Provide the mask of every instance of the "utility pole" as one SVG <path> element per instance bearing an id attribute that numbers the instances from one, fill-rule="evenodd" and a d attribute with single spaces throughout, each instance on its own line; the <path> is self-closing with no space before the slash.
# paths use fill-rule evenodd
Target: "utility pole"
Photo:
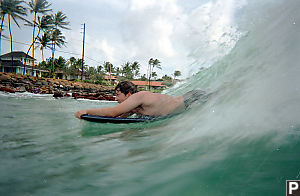
<path id="1" fill-rule="evenodd" d="M 83 81 L 83 77 L 84 67 L 84 52 L 85 38 L 85 22 L 83 25 L 83 41 L 82 56 L 82 70 L 81 77 L 81 81 Z"/>

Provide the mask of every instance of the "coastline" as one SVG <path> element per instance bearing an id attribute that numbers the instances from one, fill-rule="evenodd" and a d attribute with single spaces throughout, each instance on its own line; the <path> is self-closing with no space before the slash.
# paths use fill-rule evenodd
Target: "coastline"
<path id="1" fill-rule="evenodd" d="M 70 81 L 61 79 L 57 79 L 40 77 L 29 76 L 18 74 L 0 72 L 0 91 L 2 91 L 10 93 L 14 93 L 19 92 L 19 93 L 26 92 L 37 94 L 53 94 L 53 97 L 72 97 L 76 99 L 79 98 L 95 100 L 104 100 L 113 101 L 115 100 L 113 95 L 114 87 L 104 86 L 105 85 L 87 83 Z"/>

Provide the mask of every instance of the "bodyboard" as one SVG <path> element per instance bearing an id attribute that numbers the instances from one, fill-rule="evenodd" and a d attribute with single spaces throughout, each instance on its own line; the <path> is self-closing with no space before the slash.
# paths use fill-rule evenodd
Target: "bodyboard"
<path id="1" fill-rule="evenodd" d="M 135 123 L 150 122 L 155 121 L 157 120 L 167 118 L 165 117 L 152 117 L 134 118 L 127 118 L 113 117 L 109 117 L 93 115 L 91 115 L 85 114 L 81 116 L 81 120 L 82 119 L 89 121 L 103 123 L 109 123 L 122 124 Z"/>

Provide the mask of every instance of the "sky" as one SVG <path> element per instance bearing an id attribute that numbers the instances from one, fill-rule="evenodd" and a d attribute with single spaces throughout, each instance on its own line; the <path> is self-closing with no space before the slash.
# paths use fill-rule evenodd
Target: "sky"
<path id="1" fill-rule="evenodd" d="M 53 12 L 61 11 L 67 16 L 70 23 L 69 30 L 62 30 L 66 40 L 66 46 L 57 49 L 54 57 L 62 56 L 67 59 L 72 56 L 76 58 L 81 58 L 82 54 L 83 36 L 83 25 L 85 22 L 85 50 L 84 57 L 86 65 L 97 67 L 107 61 L 111 62 L 115 67 L 120 67 L 127 62 L 132 62 L 136 61 L 140 63 L 141 67 L 140 74 L 146 74 L 147 70 L 148 62 L 150 58 L 158 59 L 161 63 L 162 70 L 156 69 L 157 74 L 160 77 L 166 74 L 170 76 L 177 70 L 182 72 L 181 78 L 185 78 L 196 72 L 202 67 L 207 67 L 205 63 L 201 62 L 195 67 L 190 66 L 200 59 L 202 54 L 213 59 L 224 53 L 224 48 L 220 50 L 216 49 L 216 41 L 220 45 L 231 48 L 234 43 L 229 42 L 223 31 L 238 35 L 235 27 L 232 21 L 233 10 L 232 5 L 238 6 L 231 0 L 218 0 L 214 1 L 202 0 L 90 0 L 48 0 L 52 5 Z M 14 51 L 27 51 L 29 46 L 24 44 L 30 44 L 32 37 L 32 29 L 21 24 L 21 29 L 20 29 L 13 24 L 13 29 Z M 9 41 L 2 40 L 2 54 L 10 52 L 10 48 Z M 35 57 L 39 63 L 42 59 L 41 50 L 35 49 Z M 45 59 L 51 56 L 50 51 L 44 51 Z M 33 18 L 33 15 L 28 14 L 27 18 Z M 212 25 L 212 21 L 217 21 L 215 25 Z M 235 42 L 238 36 L 232 41 Z M 210 43 L 207 45 L 202 43 Z"/>

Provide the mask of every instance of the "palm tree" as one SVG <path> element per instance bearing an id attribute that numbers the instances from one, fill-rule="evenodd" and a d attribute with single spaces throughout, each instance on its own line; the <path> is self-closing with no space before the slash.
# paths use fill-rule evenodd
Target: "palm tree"
<path id="1" fill-rule="evenodd" d="M 61 47 L 61 46 L 65 45 L 65 37 L 64 37 L 59 29 L 59 28 L 66 29 L 70 29 L 67 27 L 69 24 L 69 22 L 65 20 L 67 20 L 66 14 L 65 16 L 61 11 L 58 11 L 55 15 L 51 15 L 52 19 L 52 23 L 54 27 L 52 30 L 51 35 L 52 47 L 51 45 L 52 55 L 52 68 L 50 71 L 50 75 L 53 74 L 51 71 L 53 71 L 54 65 L 54 60 L 55 46 Z M 55 75 L 51 75 L 53 76 Z"/>
<path id="2" fill-rule="evenodd" d="M 104 60 L 103 65 L 103 67 L 106 74 L 109 73 L 110 67 L 110 63 L 109 62 L 105 62 Z"/>
<path id="3" fill-rule="evenodd" d="M 153 76 L 156 81 L 157 73 L 156 72 L 152 72 L 152 78 Z"/>
<path id="4" fill-rule="evenodd" d="M 97 66 L 97 72 L 100 73 L 102 72 L 103 66 L 101 65 L 99 66 Z"/>
<path id="5" fill-rule="evenodd" d="M 65 45 L 66 41 L 65 43 L 65 38 L 62 34 L 62 33 L 59 29 L 55 29 L 51 32 L 50 39 L 52 43 L 51 49 L 52 51 L 52 64 L 50 72 L 50 76 L 54 76 L 53 72 L 54 70 L 54 58 L 55 48 L 56 46 L 61 47 L 64 45 Z"/>
<path id="6" fill-rule="evenodd" d="M 61 29 L 65 29 L 69 30 L 69 28 L 67 27 L 69 24 L 68 20 L 67 22 L 66 19 L 67 21 L 67 16 L 60 11 L 58 11 L 53 17 L 52 15 L 53 19 L 52 17 L 53 21 L 53 23 L 56 29 L 61 28 Z"/>
<path id="7" fill-rule="evenodd" d="M 0 7 L 1 21 L 0 37 L 0 56 L 1 54 L 1 45 L 2 35 L 2 31 L 4 30 L 3 26 L 4 28 L 4 18 L 7 13 L 6 8 L 3 3 L 3 0 L 1 0 L 0 3 Z"/>
<path id="8" fill-rule="evenodd" d="M 148 90 L 150 90 L 150 85 L 151 73 L 151 69 L 154 59 L 152 58 L 151 57 L 148 63 L 148 68 L 147 72 L 148 76 L 147 75 L 148 79 Z"/>
<path id="9" fill-rule="evenodd" d="M 28 4 L 30 12 L 30 13 L 34 13 L 33 25 L 32 42 L 32 56 L 34 59 L 34 48 L 35 50 L 34 44 L 36 40 L 35 35 L 36 20 L 38 12 L 39 13 L 44 14 L 50 11 L 51 11 L 51 9 L 47 9 L 52 5 L 48 3 L 47 0 L 30 0 L 30 2 Z M 40 32 L 40 27 L 39 30 Z"/>
<path id="10" fill-rule="evenodd" d="M 132 71 L 134 76 L 138 76 L 139 74 L 140 64 L 136 61 L 132 63 L 131 66 Z"/>
<path id="11" fill-rule="evenodd" d="M 111 82 L 111 74 L 114 68 L 113 69 L 113 64 L 109 62 L 104 62 L 103 65 L 104 69 L 108 74 L 109 72 L 109 76 Z"/>
<path id="12" fill-rule="evenodd" d="M 67 60 L 61 56 L 59 56 L 59 58 L 54 60 L 55 62 L 56 67 L 65 72 L 67 71 Z"/>
<path id="13" fill-rule="evenodd" d="M 127 79 L 131 79 L 133 78 L 133 74 L 130 62 L 126 62 L 123 66 L 122 64 L 122 76 L 124 75 Z"/>
<path id="14" fill-rule="evenodd" d="M 156 58 L 153 62 L 153 67 L 152 72 L 156 66 L 158 69 L 162 69 L 160 64 L 161 62 L 157 59 Z"/>
<path id="15" fill-rule="evenodd" d="M 154 59 L 152 58 L 151 57 L 148 63 L 148 65 L 147 76 L 150 81 L 150 74 L 151 76 L 150 72 L 151 74 L 151 69 Z"/>
<path id="16" fill-rule="evenodd" d="M 68 60 L 69 67 L 68 72 L 70 75 L 74 75 L 78 73 L 80 68 L 80 66 L 82 61 L 77 60 L 75 57 L 70 57 Z"/>
<path id="17" fill-rule="evenodd" d="M 47 30 L 48 32 L 51 26 L 52 26 L 52 22 L 51 17 L 50 15 L 45 15 L 41 17 L 37 16 L 38 19 L 34 24 L 30 23 L 24 25 L 31 26 L 36 26 L 38 27 L 38 31 L 37 35 L 33 40 L 30 46 L 27 51 L 25 59 L 25 63 L 28 54 L 30 50 L 30 49 L 34 47 L 34 44 L 38 38 L 40 40 L 42 39 L 39 36 L 40 32 L 43 31 L 44 31 L 44 35 L 47 34 Z M 24 67 L 23 76 L 25 73 L 25 65 L 24 63 Z M 32 69 L 33 69 L 34 65 L 34 60 L 33 62 Z M 34 52 L 33 53 L 33 59 L 34 57 Z M 32 76 L 33 74 L 33 70 L 32 71 Z M 44 39 L 46 38 L 45 36 Z M 44 41 L 46 41 L 45 39 Z M 44 44 L 46 44 L 45 42 Z M 32 50 L 34 51 L 34 49 Z"/>
<path id="18" fill-rule="evenodd" d="M 116 75 L 119 76 L 121 72 L 121 71 L 119 67 L 117 67 L 115 71 Z"/>
<path id="19" fill-rule="evenodd" d="M 26 8 L 21 5 L 21 4 L 25 2 L 21 0 L 0 0 L 0 7 L 1 21 L 0 40 L 0 54 L 1 52 L 1 38 L 4 21 L 5 16 L 7 15 L 8 20 L 8 24 L 10 36 L 11 53 L 13 50 L 13 46 L 11 28 L 11 21 L 10 23 L 11 18 L 12 18 L 16 25 L 20 28 L 19 23 L 18 25 L 17 19 L 21 19 L 22 20 L 27 21 L 23 16 L 27 15 L 26 12 Z"/>
<path id="20" fill-rule="evenodd" d="M 74 66 L 76 62 L 76 58 L 74 57 L 70 57 L 68 61 L 69 61 L 70 65 L 70 67 L 73 67 Z"/>
<path id="21" fill-rule="evenodd" d="M 41 37 L 37 37 L 37 41 L 40 46 L 40 49 L 42 53 L 42 59 L 44 62 L 44 49 L 48 47 L 51 40 L 50 41 L 50 36 L 48 32 L 44 32 L 44 33 Z"/>
<path id="22" fill-rule="evenodd" d="M 0 0 L 0 8 L 1 22 L 0 37 L 0 56 L 1 54 L 1 46 L 2 32 L 4 25 L 4 19 L 6 15 L 10 12 L 9 2 L 4 0 Z"/>
<path id="23" fill-rule="evenodd" d="M 175 72 L 174 70 L 174 82 L 175 80 L 175 79 L 177 76 L 181 76 L 181 72 L 176 70 Z"/>
<path id="24" fill-rule="evenodd" d="M 160 64 L 161 62 L 157 59 L 154 60 L 152 57 L 149 61 L 149 67 L 148 65 L 149 75 L 149 82 L 148 86 L 150 91 L 150 83 L 152 75 L 153 72 L 155 67 L 159 68 L 157 69 L 162 69 Z"/>

